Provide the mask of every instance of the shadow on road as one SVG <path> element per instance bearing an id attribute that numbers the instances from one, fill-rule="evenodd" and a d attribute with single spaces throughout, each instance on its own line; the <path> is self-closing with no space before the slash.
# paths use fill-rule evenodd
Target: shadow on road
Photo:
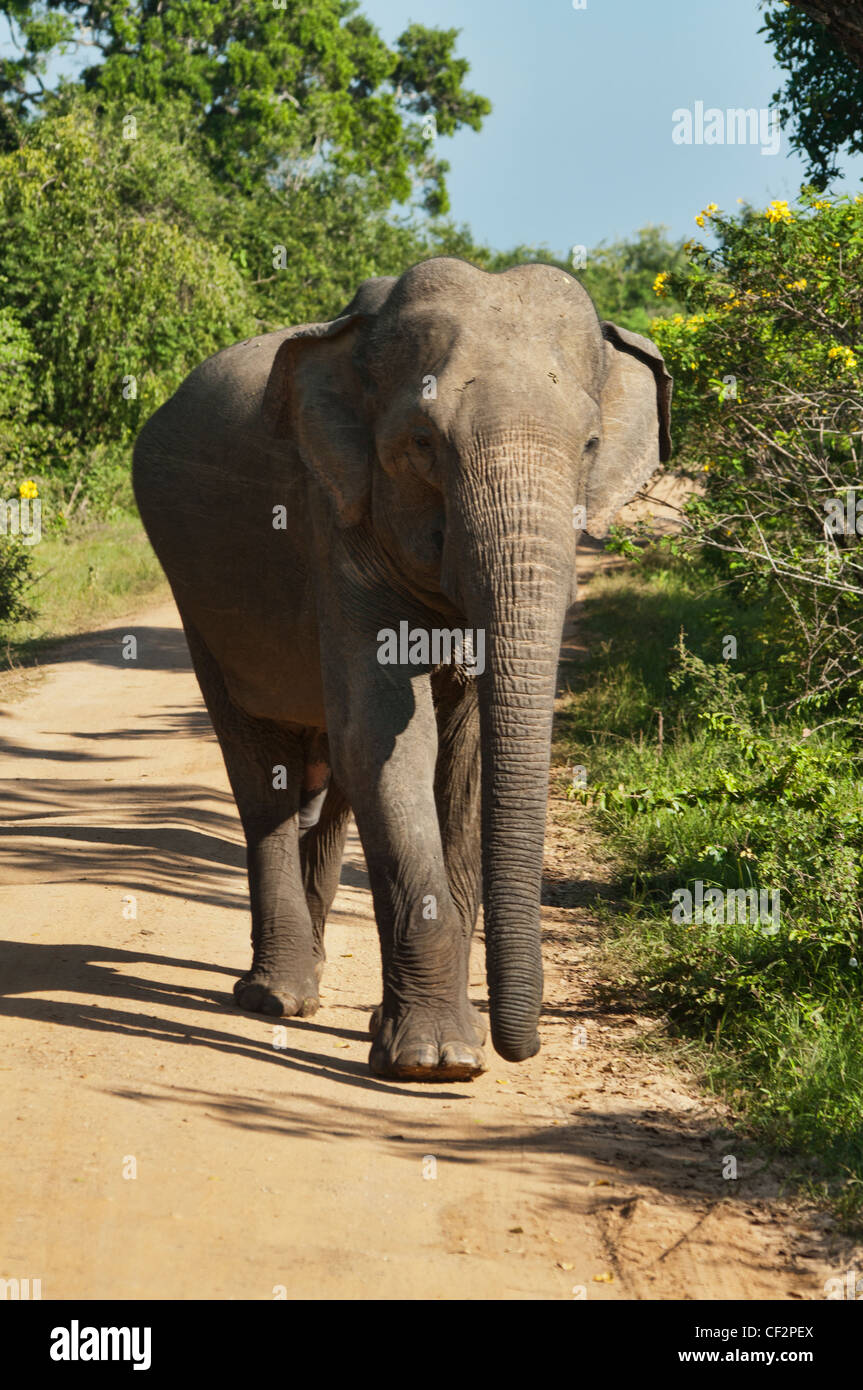
<path id="1" fill-rule="evenodd" d="M 39 644 L 37 659 L 38 666 L 48 668 L 69 663 L 89 662 L 97 665 L 154 670 L 188 671 L 192 668 L 184 633 L 181 628 L 149 626 L 129 621 L 125 625 L 102 629 L 57 640 L 52 639 Z M 129 636 L 135 636 L 138 654 L 134 660 L 123 659 L 124 644 Z"/>
<path id="2" fill-rule="evenodd" d="M 359 1028 L 349 1029 L 320 1025 L 304 1019 L 266 1019 L 242 1013 L 234 1005 L 231 990 L 215 991 L 136 976 L 133 968 L 142 962 L 160 969 L 217 972 L 236 980 L 239 971 L 207 962 L 146 953 L 146 949 L 121 949 L 75 943 L 52 944 L 0 942 L 0 1014 L 48 1024 L 112 1033 L 126 1038 L 202 1046 L 274 1066 L 332 1078 L 347 1085 L 409 1096 L 454 1098 L 452 1091 L 402 1087 L 373 1077 L 364 1062 L 331 1057 L 299 1045 L 304 1035 L 312 1042 L 319 1033 L 349 1041 L 367 1040 L 367 1018 L 378 999 L 356 1006 Z M 211 1027 L 155 1014 L 151 1010 L 180 1007 L 213 1017 L 214 1024 L 233 1015 L 263 1025 L 260 1038 L 248 1038 L 215 1026 Z M 292 1045 L 275 1048 L 272 1029 L 276 1024 L 288 1030 Z M 81 993 L 82 1000 L 33 998 L 34 993 Z M 111 1001 L 129 1001 L 142 1007 L 139 1012 L 111 1006 Z M 83 1002 L 94 996 L 105 1000 L 106 1004 Z"/>
<path id="3" fill-rule="evenodd" d="M 19 782 L 4 789 L 7 823 L 4 828 L 3 883 L 56 882 L 86 879 L 122 887 L 124 893 L 151 892 L 223 906 L 236 906 L 246 852 L 232 796 L 198 784 L 177 787 L 129 785 L 106 786 L 102 781 L 48 780 Z"/>

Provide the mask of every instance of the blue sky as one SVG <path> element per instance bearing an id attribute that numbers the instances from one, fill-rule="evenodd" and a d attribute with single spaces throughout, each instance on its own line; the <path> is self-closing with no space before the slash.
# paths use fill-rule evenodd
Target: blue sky
<path id="1" fill-rule="evenodd" d="M 734 211 L 739 197 L 761 207 L 773 198 L 794 199 L 803 178 L 804 161 L 789 153 L 786 139 L 774 158 L 749 145 L 676 145 L 671 139 L 673 111 L 702 101 L 705 107 L 766 107 L 783 80 L 760 28 L 763 13 L 754 0 L 587 0 L 587 9 L 575 11 L 571 0 L 362 0 L 362 9 L 390 43 L 412 22 L 462 30 L 457 52 L 471 63 L 468 85 L 490 98 L 494 109 L 479 135 L 469 130 L 439 142 L 438 152 L 452 163 L 449 184 L 454 219 L 467 222 L 478 239 L 500 248 L 541 243 L 562 254 L 579 242 L 588 246 L 628 235 L 647 223 L 666 224 L 676 238 L 696 235 L 694 215 L 709 202 Z M 840 162 L 848 187 L 860 192 L 863 156 Z"/>

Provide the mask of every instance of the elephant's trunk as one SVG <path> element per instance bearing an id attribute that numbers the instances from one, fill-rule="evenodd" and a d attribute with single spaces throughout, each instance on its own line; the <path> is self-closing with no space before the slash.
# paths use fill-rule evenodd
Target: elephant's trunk
<path id="1" fill-rule="evenodd" d="M 487 635 L 487 673 L 481 691 L 484 916 L 492 1033 L 495 1049 L 509 1061 L 523 1060 L 538 1051 L 537 1027 L 542 995 L 539 910 L 543 848 L 546 819 L 553 691 L 561 632 L 523 637 L 514 632 L 512 617 L 491 617 Z"/>
<path id="2" fill-rule="evenodd" d="M 473 623 L 486 629 L 485 673 L 479 678 L 482 761 L 483 896 L 492 1037 L 497 1052 L 510 1061 L 524 1060 L 539 1051 L 538 1024 L 542 994 L 540 935 L 540 894 L 556 669 L 573 563 L 572 503 L 562 474 L 545 457 L 542 468 L 521 469 L 517 489 L 512 488 L 513 460 L 500 459 L 497 470 L 487 458 L 483 472 L 485 508 L 462 513 L 468 559 L 461 575 L 471 578 L 461 586 Z"/>

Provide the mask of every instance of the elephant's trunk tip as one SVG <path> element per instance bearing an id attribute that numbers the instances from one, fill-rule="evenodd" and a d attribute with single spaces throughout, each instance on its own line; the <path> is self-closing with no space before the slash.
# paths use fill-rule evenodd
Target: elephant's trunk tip
<path id="1" fill-rule="evenodd" d="M 511 1062 L 523 1062 L 536 1055 L 540 1050 L 541 1045 L 539 1035 L 535 1024 L 531 1023 L 526 1026 L 524 1022 L 519 1023 L 499 1017 L 499 1012 L 492 1001 L 491 1008 L 491 1028 L 492 1042 L 496 1052 L 505 1060 Z"/>

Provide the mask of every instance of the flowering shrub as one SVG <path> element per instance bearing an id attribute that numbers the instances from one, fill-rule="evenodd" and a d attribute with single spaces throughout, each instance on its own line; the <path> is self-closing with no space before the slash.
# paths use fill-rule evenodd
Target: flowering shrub
<path id="1" fill-rule="evenodd" d="M 657 277 L 656 295 L 675 294 L 688 312 L 654 320 L 650 329 L 675 377 L 676 441 L 682 468 L 703 482 L 703 491 L 688 504 L 688 537 L 707 552 L 740 599 L 771 598 L 770 644 L 775 702 L 831 708 L 838 717 L 857 725 L 863 667 L 863 547 L 863 476 L 860 459 L 863 377 L 863 197 L 824 197 L 806 191 L 794 206 L 774 200 L 763 213 L 746 207 L 739 217 L 726 216 L 712 203 L 695 220 L 709 225 L 719 240 L 716 250 L 690 241 L 686 270 Z"/>

